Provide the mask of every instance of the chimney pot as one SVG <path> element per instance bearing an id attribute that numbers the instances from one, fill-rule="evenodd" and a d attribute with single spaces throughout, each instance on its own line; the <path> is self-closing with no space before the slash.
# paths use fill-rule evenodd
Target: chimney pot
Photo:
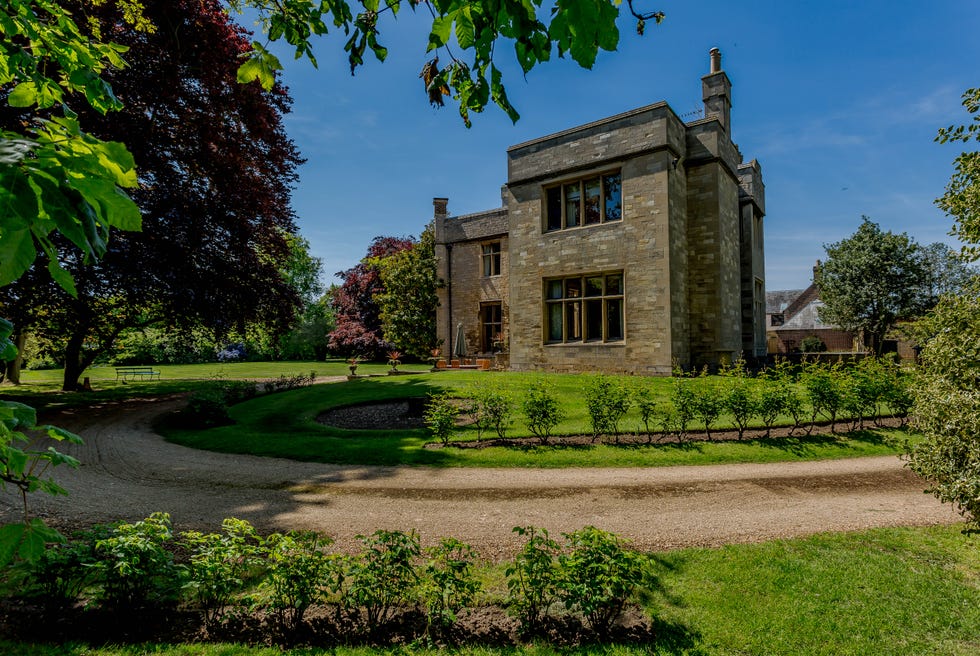
<path id="1" fill-rule="evenodd" d="M 719 48 L 715 47 L 710 50 L 710 74 L 718 73 L 722 71 L 721 60 L 721 52 Z"/>

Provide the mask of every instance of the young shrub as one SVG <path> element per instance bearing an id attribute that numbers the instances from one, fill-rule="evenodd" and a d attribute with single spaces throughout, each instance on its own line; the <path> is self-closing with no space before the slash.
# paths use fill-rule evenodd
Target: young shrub
<path id="1" fill-rule="evenodd" d="M 722 401 L 723 407 L 732 417 L 738 432 L 738 439 L 742 439 L 746 428 L 753 418 L 759 414 L 759 402 L 754 385 L 747 375 L 744 358 L 739 357 L 731 368 L 725 370 L 724 374 L 728 380 Z"/>
<path id="2" fill-rule="evenodd" d="M 272 609 L 282 629 L 295 631 L 302 625 L 305 613 L 312 605 L 321 601 L 332 580 L 337 577 L 333 567 L 334 559 L 323 549 L 333 543 L 331 539 L 310 531 L 292 531 L 285 534 L 275 533 L 268 536 L 262 544 L 262 551 L 265 555 L 266 574 L 261 587 L 266 596 L 268 607 Z"/>
<path id="3" fill-rule="evenodd" d="M 617 535 L 588 526 L 580 530 L 565 534 L 565 552 L 559 556 L 560 575 L 558 579 L 558 595 L 567 609 L 581 612 L 593 630 L 601 636 L 605 636 L 628 602 L 643 579 L 643 568 L 639 555 L 635 552 L 624 548 L 624 543 Z"/>
<path id="4" fill-rule="evenodd" d="M 811 408 L 811 426 L 808 435 L 812 430 L 812 425 L 816 422 L 818 415 L 823 414 L 831 421 L 831 433 L 836 432 L 836 421 L 844 403 L 843 387 L 840 381 L 840 367 L 836 365 L 829 368 L 816 362 L 807 366 L 803 379 L 806 392 Z"/>
<path id="5" fill-rule="evenodd" d="M 889 377 L 883 395 L 883 401 L 897 417 L 901 419 L 903 425 L 907 422 L 909 414 L 913 407 L 915 402 L 913 391 L 913 376 L 908 372 L 901 369 L 896 364 L 889 368 Z"/>
<path id="6" fill-rule="evenodd" d="M 369 631 L 374 631 L 392 619 L 396 610 L 411 603 L 419 577 L 415 562 L 421 553 L 418 535 L 414 530 L 410 532 L 377 530 L 370 536 L 357 536 L 363 546 L 359 555 L 352 560 L 348 572 L 348 586 L 344 601 L 350 607 L 364 607 Z"/>
<path id="7" fill-rule="evenodd" d="M 528 429 L 538 438 L 541 444 L 546 444 L 553 430 L 564 418 L 564 413 L 558 401 L 542 381 L 534 381 L 525 392 L 522 407 Z"/>
<path id="8" fill-rule="evenodd" d="M 424 412 L 424 419 L 433 437 L 439 440 L 444 446 L 448 445 L 456 426 L 456 419 L 460 413 L 460 409 L 448 393 L 430 395 L 428 403 Z"/>
<path id="9" fill-rule="evenodd" d="M 703 423 L 707 439 L 712 440 L 710 430 L 711 426 L 718 418 L 724 408 L 723 399 L 719 391 L 707 378 L 706 371 L 696 381 L 693 390 L 693 415 Z"/>
<path id="10" fill-rule="evenodd" d="M 794 423 L 790 435 L 801 429 L 806 413 L 803 398 L 797 388 L 797 374 L 794 366 L 787 359 L 778 359 L 774 366 L 767 370 L 766 377 L 775 387 L 782 388 L 782 412 L 790 416 Z"/>
<path id="11" fill-rule="evenodd" d="M 765 437 L 769 438 L 772 427 L 780 414 L 787 410 L 787 401 L 791 392 L 781 381 L 764 378 L 759 389 L 758 404 L 758 414 L 766 429 Z"/>
<path id="12" fill-rule="evenodd" d="M 511 564 L 506 567 L 505 572 L 508 590 L 507 605 L 509 612 L 519 619 L 523 634 L 530 634 L 536 630 L 556 599 L 558 571 L 557 566 L 557 557 L 560 551 L 560 547 L 557 542 L 550 538 L 546 529 L 527 526 L 514 528 L 513 532 L 526 538 L 526 542 Z"/>
<path id="13" fill-rule="evenodd" d="M 468 394 L 473 400 L 475 405 L 474 409 L 479 441 L 482 437 L 484 432 L 494 431 L 499 438 L 504 438 L 507 427 L 512 423 L 514 403 L 512 397 L 497 385 L 492 383 L 484 383 L 471 389 Z"/>
<path id="14" fill-rule="evenodd" d="M 422 570 L 420 589 L 420 597 L 425 606 L 429 630 L 434 624 L 442 629 L 455 623 L 459 612 L 472 603 L 481 586 L 473 573 L 473 565 L 476 558 L 476 552 L 472 547 L 454 538 L 443 538 L 438 545 L 426 550 L 427 559 Z"/>
<path id="15" fill-rule="evenodd" d="M 689 424 L 695 417 L 696 400 L 694 392 L 694 382 L 690 379 L 680 377 L 676 374 L 672 380 L 671 395 L 671 401 L 673 408 L 673 414 L 680 439 L 682 440 Z"/>
<path id="16" fill-rule="evenodd" d="M 656 417 L 658 410 L 658 403 L 654 398 L 649 387 L 640 385 L 634 388 L 632 402 L 637 407 L 647 440 L 648 445 L 652 440 L 651 423 Z"/>
<path id="17" fill-rule="evenodd" d="M 244 588 L 250 575 L 257 569 L 261 561 L 261 541 L 253 526 L 246 521 L 228 517 L 222 524 L 223 534 L 204 534 L 197 532 L 185 532 L 180 535 L 182 545 L 187 549 L 189 556 L 187 581 L 184 588 L 192 600 L 201 609 L 206 627 L 210 629 L 218 625 L 224 618 L 236 593 Z"/>
<path id="18" fill-rule="evenodd" d="M 593 434 L 593 442 L 602 434 L 612 434 L 618 436 L 618 425 L 622 418 L 629 409 L 631 402 L 629 392 L 623 385 L 604 375 L 598 374 L 593 376 L 585 388 L 585 397 L 587 409 L 590 417 Z"/>
<path id="19" fill-rule="evenodd" d="M 176 600 L 183 576 L 183 569 L 176 565 L 172 554 L 166 547 L 173 537 L 169 514 L 164 513 L 154 513 L 145 519 L 132 524 L 120 524 L 114 527 L 108 537 L 96 541 L 95 545 L 98 562 L 96 566 L 102 589 L 100 599 L 102 604 L 115 609 L 134 609 L 170 603 Z"/>

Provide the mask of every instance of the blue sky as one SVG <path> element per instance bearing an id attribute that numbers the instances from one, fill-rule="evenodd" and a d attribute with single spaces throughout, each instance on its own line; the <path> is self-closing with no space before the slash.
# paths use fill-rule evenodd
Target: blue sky
<path id="1" fill-rule="evenodd" d="M 509 48 L 498 53 L 510 97 L 523 116 L 516 126 L 495 106 L 476 116 L 467 131 L 452 106 L 430 108 L 417 75 L 426 60 L 427 12 L 403 10 L 396 21 L 382 26 L 382 41 L 391 51 L 385 64 L 371 60 L 352 78 L 346 63 L 342 34 L 332 34 L 317 42 L 318 69 L 279 50 L 286 67 L 284 77 L 295 102 L 285 126 L 306 159 L 293 197 L 301 231 L 323 262 L 327 279 L 358 262 L 374 235 L 418 235 L 432 215 L 432 197 L 447 196 L 452 215 L 499 207 L 509 145 L 665 99 L 681 117 L 702 107 L 700 77 L 708 72 L 710 47 L 722 49 L 723 67 L 733 82 L 733 136 L 745 157 L 762 163 L 767 195 L 766 240 L 767 289 L 806 287 L 815 261 L 824 255 L 823 245 L 850 235 L 866 214 L 888 231 L 906 232 L 920 242 L 952 241 L 947 234 L 952 222 L 932 205 L 948 181 L 958 148 L 932 142 L 938 127 L 967 119 L 959 98 L 968 87 L 980 85 L 980 3 L 972 0 L 824 2 L 758 1 L 754 2 L 639 0 L 637 8 L 665 10 L 666 21 L 638 38 L 623 18 L 619 51 L 601 54 L 592 71 L 557 58 L 522 77 Z"/>

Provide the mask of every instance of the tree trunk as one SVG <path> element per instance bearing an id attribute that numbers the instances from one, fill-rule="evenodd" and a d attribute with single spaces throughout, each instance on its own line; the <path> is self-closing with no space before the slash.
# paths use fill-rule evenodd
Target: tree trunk
<path id="1" fill-rule="evenodd" d="M 64 355 L 64 366 L 63 391 L 75 391 L 79 389 L 79 379 L 84 369 L 82 359 L 82 348 L 86 331 L 77 330 L 70 335 L 66 345 Z"/>
<path id="2" fill-rule="evenodd" d="M 7 379 L 12 383 L 16 385 L 21 384 L 20 375 L 24 360 L 23 355 L 27 336 L 25 332 L 20 332 L 14 338 L 14 343 L 18 351 L 17 355 L 14 360 L 7 364 Z"/>

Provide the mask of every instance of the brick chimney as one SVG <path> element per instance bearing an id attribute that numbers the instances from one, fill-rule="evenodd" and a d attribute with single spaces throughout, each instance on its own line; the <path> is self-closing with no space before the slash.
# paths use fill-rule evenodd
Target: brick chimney
<path id="1" fill-rule="evenodd" d="M 712 48 L 710 52 L 710 73 L 702 78 L 702 84 L 705 118 L 716 118 L 721 124 L 724 130 L 730 133 L 731 91 L 731 83 L 727 75 L 722 69 L 721 54 L 719 48 Z"/>
<path id="2" fill-rule="evenodd" d="M 433 200 L 434 213 L 433 217 L 436 219 L 445 219 L 448 215 L 448 198 L 441 198 L 435 197 Z"/>

